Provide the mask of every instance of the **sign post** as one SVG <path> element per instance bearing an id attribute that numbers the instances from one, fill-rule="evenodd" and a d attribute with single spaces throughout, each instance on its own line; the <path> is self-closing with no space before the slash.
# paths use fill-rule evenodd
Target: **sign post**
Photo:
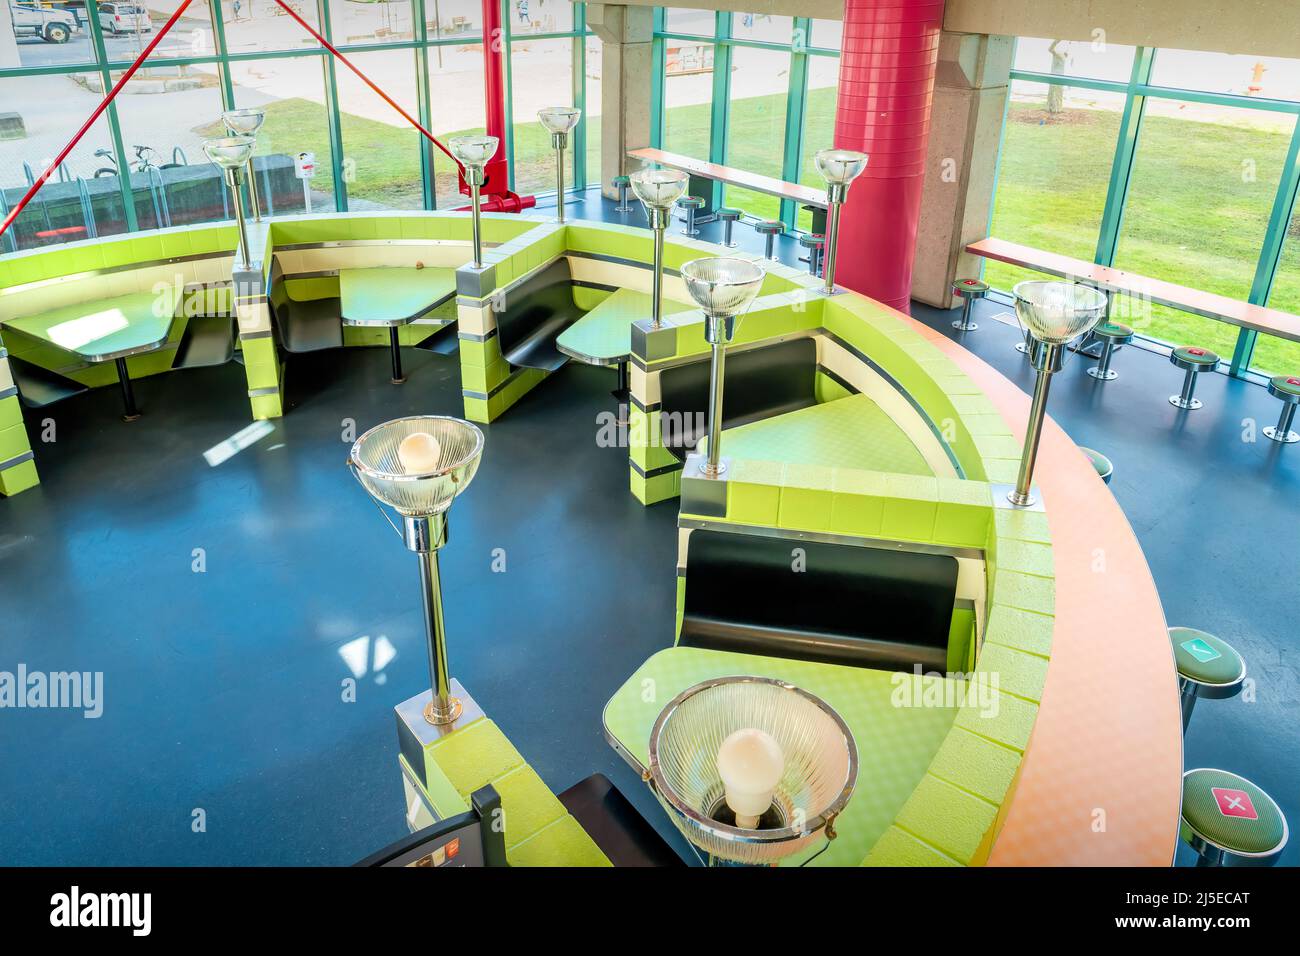
<path id="1" fill-rule="evenodd" d="M 316 161 L 314 152 L 307 151 L 298 153 L 295 158 L 295 176 L 301 180 L 303 187 L 305 213 L 312 213 L 312 205 L 310 189 L 310 179 L 314 177 L 316 169 Z"/>

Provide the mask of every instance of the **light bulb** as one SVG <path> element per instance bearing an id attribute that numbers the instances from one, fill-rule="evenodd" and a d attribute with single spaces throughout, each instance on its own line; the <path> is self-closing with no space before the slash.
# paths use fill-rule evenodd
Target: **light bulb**
<path id="1" fill-rule="evenodd" d="M 440 462 L 440 444 L 435 437 L 426 432 L 415 432 L 405 437 L 400 443 L 397 452 L 399 461 L 407 474 L 426 474 L 438 470 Z"/>
<path id="2" fill-rule="evenodd" d="M 771 807 L 773 795 L 784 769 L 784 757 L 778 742 L 768 733 L 756 728 L 748 728 L 734 731 L 721 744 L 717 757 L 717 768 L 724 784 L 727 804 L 736 816 L 736 827 L 744 829 L 756 829 L 761 816 Z"/>

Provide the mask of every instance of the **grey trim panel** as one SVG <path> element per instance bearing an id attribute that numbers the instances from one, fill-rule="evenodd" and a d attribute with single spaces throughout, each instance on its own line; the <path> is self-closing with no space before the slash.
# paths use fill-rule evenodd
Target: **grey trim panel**
<path id="1" fill-rule="evenodd" d="M 249 398 L 261 397 L 280 394 L 280 387 L 277 386 L 254 389 L 250 389 L 247 393 Z"/>
<path id="2" fill-rule="evenodd" d="M 0 470 L 5 470 L 9 468 L 26 462 L 34 459 L 34 453 L 31 449 L 3 462 L 0 462 Z"/>
<path id="3" fill-rule="evenodd" d="M 629 465 L 639 476 L 647 479 L 657 477 L 664 474 L 668 474 L 684 469 L 684 462 L 678 462 L 645 471 L 634 461 L 629 458 Z"/>

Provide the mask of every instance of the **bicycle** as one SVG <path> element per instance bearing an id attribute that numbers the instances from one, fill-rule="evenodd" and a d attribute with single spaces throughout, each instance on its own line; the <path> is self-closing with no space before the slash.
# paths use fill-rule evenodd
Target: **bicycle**
<path id="1" fill-rule="evenodd" d="M 135 172 L 144 172 L 149 170 L 162 168 L 152 158 L 157 154 L 153 148 L 145 145 L 134 145 L 134 150 L 136 155 Z M 94 174 L 95 178 L 118 175 L 117 158 L 113 150 L 107 147 L 102 147 L 94 151 L 94 156 L 105 160 L 112 165 L 98 168 Z"/>

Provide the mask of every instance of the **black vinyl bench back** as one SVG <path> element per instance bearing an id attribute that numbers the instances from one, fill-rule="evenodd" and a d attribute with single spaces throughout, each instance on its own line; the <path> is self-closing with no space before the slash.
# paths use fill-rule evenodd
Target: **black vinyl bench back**
<path id="1" fill-rule="evenodd" d="M 811 337 L 726 354 L 723 426 L 729 428 L 760 420 L 816 404 L 816 343 Z M 660 374 L 662 434 L 665 447 L 681 460 L 706 433 L 709 392 L 710 362 L 705 358 L 692 363 L 665 369 Z"/>
<path id="2" fill-rule="evenodd" d="M 555 371 L 569 360 L 556 346 L 555 342 L 559 335 L 586 312 L 574 303 L 571 273 L 567 259 L 561 258 L 504 295 L 504 301 L 495 304 L 495 317 L 502 355 L 510 365 Z"/>
<path id="3" fill-rule="evenodd" d="M 882 669 L 910 670 L 917 663 L 927 670 L 946 670 L 948 644 L 957 586 L 958 562 L 951 556 L 697 528 L 689 533 L 684 612 L 679 644 L 696 647 Z"/>

